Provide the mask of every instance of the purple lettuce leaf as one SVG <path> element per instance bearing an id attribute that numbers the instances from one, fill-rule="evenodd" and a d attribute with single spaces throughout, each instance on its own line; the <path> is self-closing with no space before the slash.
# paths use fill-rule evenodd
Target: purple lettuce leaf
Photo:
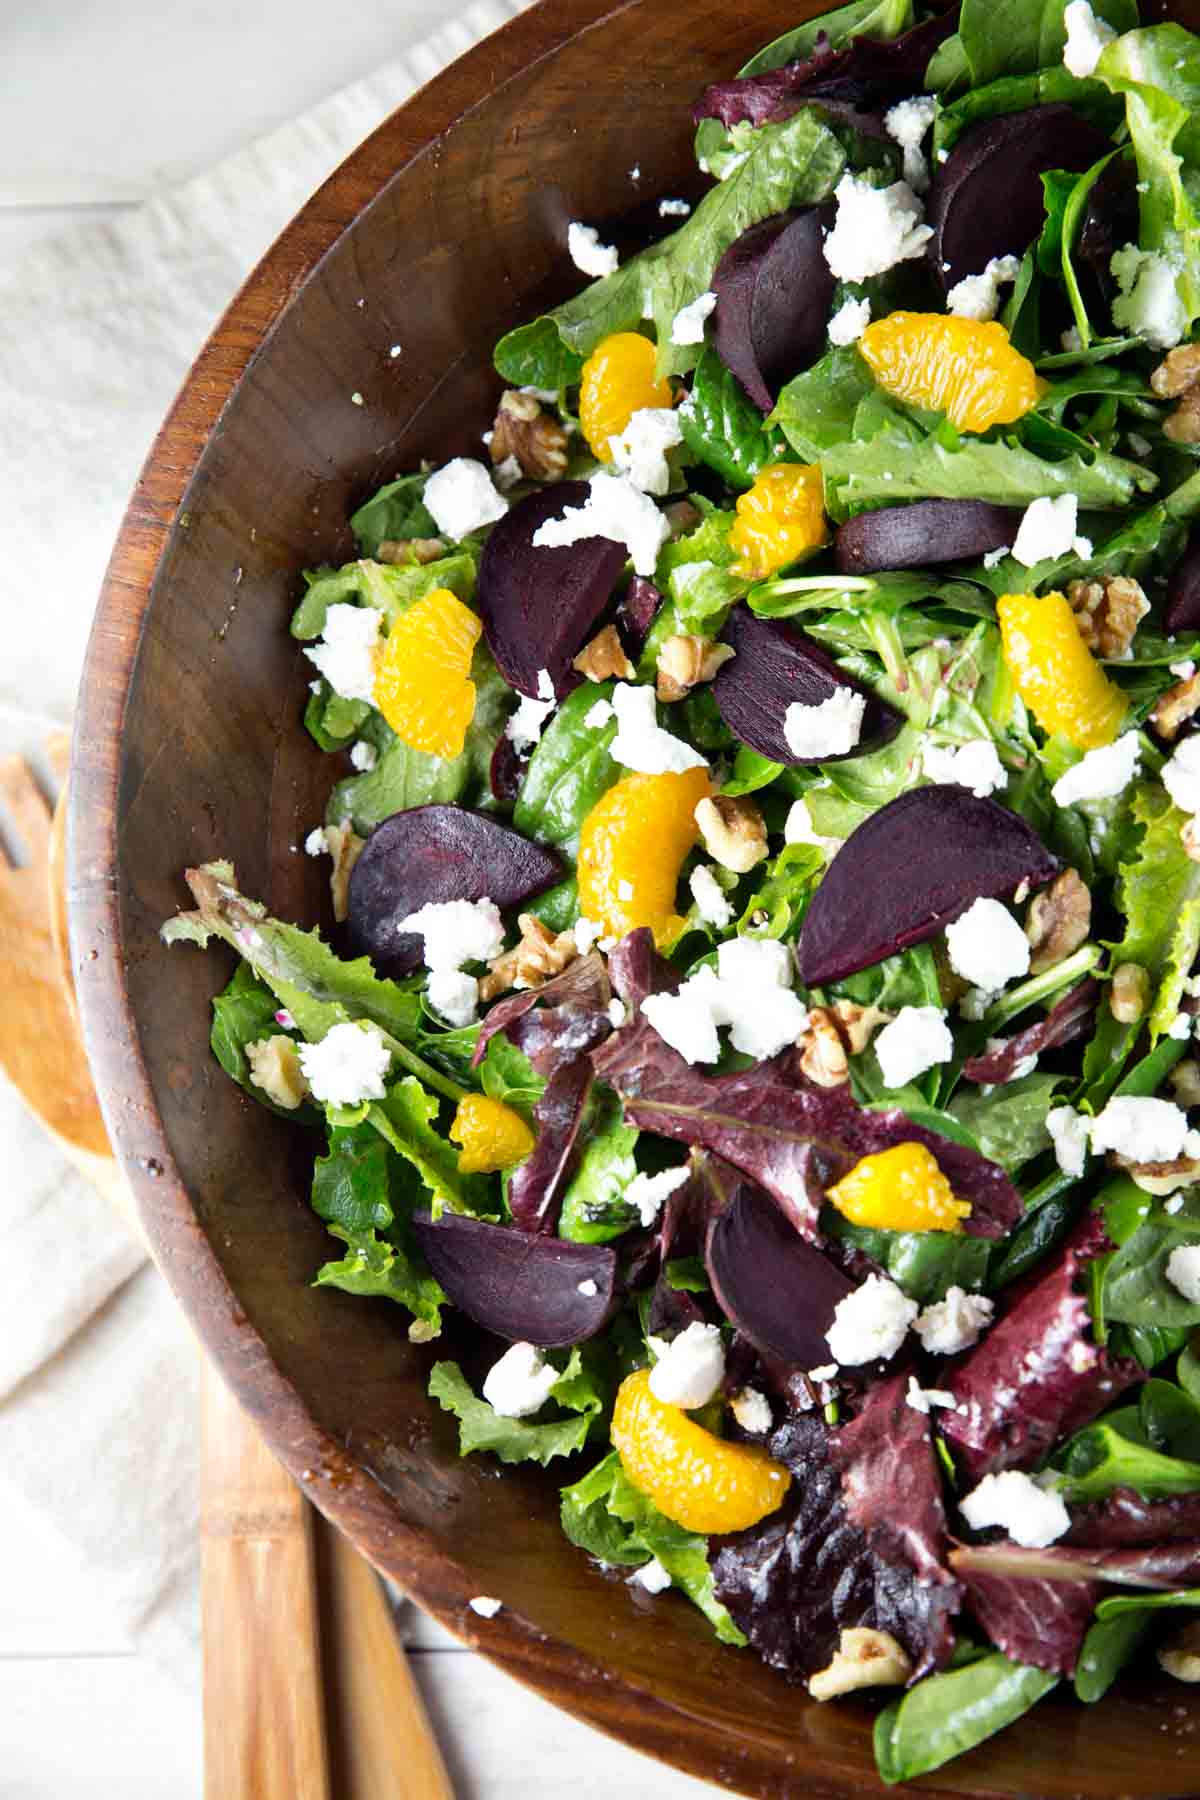
<path id="1" fill-rule="evenodd" d="M 658 1255 L 658 1274 L 648 1313 L 647 1328 L 653 1335 L 672 1337 L 694 1322 L 720 1322 L 720 1315 L 707 1297 L 671 1287 L 665 1267 L 672 1258 L 699 1257 L 703 1252 L 711 1224 L 726 1210 L 741 1180 L 737 1172 L 702 1152 L 695 1152 L 690 1161 L 688 1179 L 665 1199 L 654 1238 Z"/>
<path id="2" fill-rule="evenodd" d="M 1200 1493 L 1175 1495 L 1148 1501 L 1132 1488 L 1118 1488 L 1104 1500 L 1071 1507 L 1071 1528 L 1062 1542 L 1074 1546 L 1100 1548 L 1144 1547 L 1189 1540 L 1200 1542 Z"/>
<path id="3" fill-rule="evenodd" d="M 611 951 L 608 964 L 608 975 L 615 992 L 633 1015 L 637 1015 L 643 999 L 658 992 L 672 991 L 678 987 L 680 978 L 671 965 L 656 949 L 652 932 L 643 926 L 627 934 Z"/>
<path id="4" fill-rule="evenodd" d="M 539 1074 L 549 1078 L 563 1065 L 585 1056 L 611 1034 L 611 1023 L 606 1012 L 571 1000 L 554 1006 L 528 1009 L 506 1027 L 506 1031 L 511 1041 L 522 1051 Z"/>
<path id="5" fill-rule="evenodd" d="M 1018 1067 L 1025 1059 L 1062 1046 L 1089 1032 L 1095 1016 L 1100 994 L 1100 982 L 1089 977 L 1068 992 L 1045 1017 L 1005 1040 L 997 1047 L 967 1060 L 962 1071 L 968 1080 L 982 1084 L 1002 1084 L 1014 1079 Z"/>
<path id="6" fill-rule="evenodd" d="M 540 987 L 515 992 L 491 1007 L 481 1025 L 471 1065 L 476 1068 L 482 1060 L 491 1039 L 498 1031 L 506 1031 L 533 1008 L 568 1004 L 603 1013 L 611 997 L 611 990 L 603 959 L 598 953 L 592 952 L 568 964 L 562 972 Z"/>
<path id="7" fill-rule="evenodd" d="M 663 600 L 660 590 L 647 578 L 635 574 L 616 607 L 616 621 L 621 640 L 628 656 L 635 661 L 640 655 Z"/>
<path id="8" fill-rule="evenodd" d="M 1042 1549 L 1028 1549 L 1006 1541 L 991 1544 L 955 1547 L 948 1559 L 955 1574 L 965 1580 L 970 1574 L 1083 1585 L 1102 1583 L 1159 1591 L 1194 1585 L 1200 1578 L 1200 1541 L 1192 1540 L 1138 1548 L 1091 1549 L 1058 1543 Z"/>
<path id="9" fill-rule="evenodd" d="M 563 1062 L 551 1076 L 533 1111 L 538 1136 L 533 1150 L 514 1172 L 509 1183 L 508 1198 L 514 1223 L 527 1232 L 551 1233 L 556 1231 L 563 1195 L 575 1169 L 579 1134 L 593 1080 L 591 1066 L 586 1056 Z"/>
<path id="10" fill-rule="evenodd" d="M 1013 1304 L 947 1379 L 959 1407 L 942 1415 L 942 1431 L 964 1473 L 975 1482 L 990 1472 L 1037 1467 L 1058 1440 L 1084 1426 L 1146 1372 L 1135 1359 L 1115 1359 L 1091 1341 L 1089 1307 L 1075 1285 L 1084 1266 L 1110 1247 L 1099 1215 L 1091 1214 L 1080 1223 L 1049 1270 L 1015 1287 Z"/>
<path id="11" fill-rule="evenodd" d="M 1074 1675 L 1079 1653 L 1101 1591 L 1099 1582 L 1008 1575 L 961 1565 L 951 1556 L 966 1591 L 966 1604 L 989 1640 L 1013 1660 L 1069 1677 Z"/>

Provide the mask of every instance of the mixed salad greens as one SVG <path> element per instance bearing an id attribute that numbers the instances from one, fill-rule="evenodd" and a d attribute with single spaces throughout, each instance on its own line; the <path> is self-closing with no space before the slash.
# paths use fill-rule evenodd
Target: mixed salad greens
<path id="1" fill-rule="evenodd" d="M 397 477 L 354 513 L 359 559 L 310 573 L 291 630 L 316 668 L 304 724 L 338 774 L 308 850 L 333 857 L 334 941 L 271 916 L 220 862 L 187 872 L 196 907 L 165 925 L 166 940 L 227 941 L 241 960 L 214 1008 L 212 1052 L 252 1098 L 324 1138 L 311 1203 L 341 1247 L 316 1282 L 395 1303 L 466 1453 L 565 1465 L 561 1523 L 572 1543 L 653 1594 L 679 1588 L 729 1646 L 748 1646 L 819 1699 L 875 1687 L 878 1771 L 900 1783 L 971 1749 L 1064 1682 L 1093 1704 L 1137 1656 L 1194 1682 L 1200 1671 L 1200 1331 L 1200 739 L 1200 39 L 1172 23 L 1140 28 L 1133 0 L 975 0 L 922 19 L 907 0 L 859 0 L 786 34 L 696 101 L 697 197 L 659 203 L 670 234 L 639 246 L 576 221 L 569 252 L 591 283 L 496 346 L 504 394 L 480 455 Z"/>

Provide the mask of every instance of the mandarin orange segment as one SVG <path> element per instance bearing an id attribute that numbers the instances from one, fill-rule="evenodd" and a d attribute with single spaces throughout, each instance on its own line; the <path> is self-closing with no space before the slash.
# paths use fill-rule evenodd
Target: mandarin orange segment
<path id="1" fill-rule="evenodd" d="M 816 466 L 780 463 L 765 466 L 736 503 L 737 518 L 729 534 L 729 544 L 739 558 L 734 573 L 762 579 L 828 542 L 829 533 L 824 511 L 823 483 L 820 471 Z"/>
<path id="2" fill-rule="evenodd" d="M 1113 742 L 1128 710 L 1126 699 L 1085 646 L 1069 603 L 1061 593 L 1053 592 L 1042 596 L 1004 594 L 996 603 L 1004 656 L 1021 698 L 1045 733 L 1062 735 L 1077 748 L 1086 751 Z"/>
<path id="3" fill-rule="evenodd" d="M 586 361 L 581 372 L 579 414 L 582 432 L 596 458 L 604 464 L 611 460 L 610 438 L 623 432 L 634 412 L 646 408 L 670 408 L 674 400 L 668 380 L 655 380 L 656 350 L 650 340 L 635 332 L 621 332 L 605 336 Z"/>
<path id="4" fill-rule="evenodd" d="M 1033 364 L 1013 348 L 1003 324 L 939 314 L 897 311 L 868 326 L 857 343 L 879 386 L 892 397 L 929 409 L 943 411 L 959 431 L 982 432 L 997 424 L 1013 422 L 1026 414 L 1039 398 L 1040 386 Z"/>
<path id="5" fill-rule="evenodd" d="M 971 1203 L 958 1200 L 933 1155 L 924 1145 L 910 1141 L 861 1159 L 842 1179 L 827 1191 L 827 1198 L 843 1216 L 856 1225 L 908 1232 L 938 1231 L 957 1232 L 971 1212 Z"/>
<path id="6" fill-rule="evenodd" d="M 649 1387 L 649 1370 L 641 1369 L 626 1378 L 617 1392 L 610 1434 L 628 1480 L 668 1518 L 688 1530 L 703 1534 L 738 1531 L 754 1524 L 781 1505 L 791 1483 L 789 1471 L 756 1446 L 724 1441 L 699 1425 L 680 1408 L 658 1400 Z"/>
<path id="7" fill-rule="evenodd" d="M 394 623 L 379 655 L 374 687 L 376 704 L 396 735 L 409 747 L 449 759 L 461 754 L 475 708 L 476 690 L 468 675 L 474 650 L 483 629 L 479 618 L 448 589 L 438 588 L 425 595 Z"/>
<path id="8" fill-rule="evenodd" d="M 581 829 L 577 868 L 580 909 L 585 917 L 602 922 L 606 932 L 620 937 L 644 925 L 650 928 L 659 944 L 668 944 L 684 924 L 675 907 L 676 890 L 683 861 L 700 838 L 694 815 L 696 806 L 713 792 L 707 770 L 693 769 L 681 773 L 629 774 L 606 792 L 587 815 Z"/>
<path id="9" fill-rule="evenodd" d="M 516 1111 L 502 1102 L 485 1095 L 471 1093 L 463 1096 L 449 1129 L 449 1139 L 462 1146 L 458 1161 L 459 1171 L 464 1174 L 489 1173 L 508 1168 L 528 1155 L 534 1147 L 534 1134 Z"/>

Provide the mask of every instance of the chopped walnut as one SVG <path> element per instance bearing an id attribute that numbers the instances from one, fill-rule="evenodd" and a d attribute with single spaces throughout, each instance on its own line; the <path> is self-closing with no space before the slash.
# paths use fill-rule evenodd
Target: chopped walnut
<path id="1" fill-rule="evenodd" d="M 810 1010 L 807 1024 L 798 1041 L 801 1072 L 818 1086 L 827 1088 L 842 1085 L 848 1078 L 848 1057 L 865 1049 L 875 1031 L 894 1016 L 873 1006 L 863 1006 L 848 1000 L 839 1000 L 831 1007 L 818 1007 Z"/>
<path id="2" fill-rule="evenodd" d="M 1149 1004 L 1150 982 L 1147 970 L 1141 965 L 1131 962 L 1122 964 L 1114 970 L 1109 995 L 1109 1005 L 1112 1016 L 1118 1023 L 1129 1024 L 1137 1022 L 1145 1013 Z"/>
<path id="3" fill-rule="evenodd" d="M 1152 389 L 1158 397 L 1175 399 L 1180 397 L 1200 381 L 1200 344 L 1187 344 L 1172 350 L 1153 372 L 1150 379 Z"/>
<path id="4" fill-rule="evenodd" d="M 913 1665 L 906 1651 L 890 1633 L 872 1628 L 842 1628 L 838 1646 L 828 1667 L 811 1676 L 808 1685 L 809 1694 L 817 1701 L 826 1701 L 862 1688 L 903 1684 L 912 1676 Z"/>
<path id="5" fill-rule="evenodd" d="M 1068 868 L 1046 889 L 1036 895 L 1031 903 L 1026 917 L 1025 934 L 1033 953 L 1030 964 L 1030 974 L 1039 974 L 1058 964 L 1083 944 L 1088 937 L 1091 919 L 1091 894 L 1075 870 Z"/>
<path id="6" fill-rule="evenodd" d="M 1172 1161 L 1137 1164 L 1115 1154 L 1110 1160 L 1117 1166 L 1125 1170 L 1140 1189 L 1154 1196 L 1165 1196 L 1195 1184 L 1200 1177 L 1200 1159 L 1181 1157 Z"/>
<path id="7" fill-rule="evenodd" d="M 1174 1067 L 1168 1078 L 1174 1093 L 1175 1102 L 1185 1109 L 1200 1106 L 1200 1064 L 1190 1058 L 1185 1058 Z"/>
<path id="8" fill-rule="evenodd" d="M 716 796 L 700 800 L 694 811 L 694 817 L 707 851 L 720 866 L 738 874 L 744 874 L 768 856 L 767 832 L 761 813 L 753 800 L 747 797 Z"/>
<path id="9" fill-rule="evenodd" d="M 656 695 L 664 704 L 680 700 L 697 685 L 711 681 L 718 669 L 734 655 L 733 648 L 690 635 L 672 635 L 664 641 L 659 652 L 656 668 Z"/>
<path id="10" fill-rule="evenodd" d="M 1077 626 L 1085 644 L 1102 658 L 1115 659 L 1123 657 L 1128 652 L 1140 620 L 1150 611 L 1149 602 L 1139 583 L 1130 577 L 1117 576 L 1098 581 L 1072 581 L 1067 586 L 1067 598 L 1075 614 Z"/>
<path id="11" fill-rule="evenodd" d="M 1192 1622 L 1173 1634 L 1157 1651 L 1157 1660 L 1165 1672 L 1182 1681 L 1190 1683 L 1200 1682 L 1200 1622 Z"/>
<path id="12" fill-rule="evenodd" d="M 245 1045 L 252 1083 L 261 1089 L 276 1105 L 288 1111 L 297 1109 L 308 1095 L 309 1087 L 300 1064 L 297 1046 L 291 1038 L 283 1034 L 277 1034 Z"/>
<path id="13" fill-rule="evenodd" d="M 330 882 L 334 918 L 339 922 L 345 921 L 348 911 L 348 888 L 351 875 L 365 841 L 357 836 L 347 823 L 325 828 L 326 847 L 333 860 Z"/>
<path id="14" fill-rule="evenodd" d="M 1189 817 L 1181 828 L 1180 835 L 1181 841 L 1186 854 L 1193 861 L 1200 862 L 1200 820 L 1195 817 Z"/>
<path id="15" fill-rule="evenodd" d="M 1173 442 L 1190 445 L 1200 442 L 1200 389 L 1193 389 L 1183 396 L 1175 410 L 1168 416 L 1163 425 L 1164 435 Z"/>
<path id="16" fill-rule="evenodd" d="M 1182 727 L 1200 708 L 1200 671 L 1179 681 L 1160 696 L 1151 712 L 1150 721 L 1160 736 L 1168 741 L 1174 741 Z"/>
<path id="17" fill-rule="evenodd" d="M 479 999 L 486 1002 L 513 988 L 529 989 L 539 987 L 566 968 L 579 955 L 573 933 L 569 930 L 555 934 L 531 913 L 519 915 L 520 942 L 489 964 L 489 972 L 479 983 Z"/>
<path id="18" fill-rule="evenodd" d="M 414 538 L 406 540 L 382 540 L 377 549 L 375 561 L 391 564 L 428 564 L 446 555 L 447 545 L 440 537 L 427 538 Z"/>
<path id="19" fill-rule="evenodd" d="M 502 393 L 488 448 L 491 461 L 496 467 L 514 457 L 523 474 L 537 480 L 559 479 L 564 473 L 567 463 L 567 434 L 557 420 L 544 413 L 538 400 L 532 395 L 509 389 Z"/>
<path id="20" fill-rule="evenodd" d="M 615 626 L 607 625 L 595 636 L 573 660 L 573 668 L 593 683 L 615 678 L 627 681 L 634 679 L 636 670 L 626 654 Z"/>

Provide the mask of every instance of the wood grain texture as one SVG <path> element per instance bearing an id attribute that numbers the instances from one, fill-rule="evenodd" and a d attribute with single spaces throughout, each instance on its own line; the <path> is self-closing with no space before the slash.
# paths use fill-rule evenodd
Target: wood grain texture
<path id="1" fill-rule="evenodd" d="M 496 335 L 579 283 L 562 250 L 567 220 L 582 217 L 625 245 L 658 225 L 636 196 L 694 192 L 688 109 L 693 92 L 814 8 L 809 0 L 748 0 L 737 8 L 554 0 L 513 21 L 402 107 L 319 191 L 254 273 L 201 355 L 158 440 L 132 499 L 93 630 L 73 762 L 70 858 L 73 944 L 84 1022 L 113 1138 L 134 1186 L 159 1263 L 234 1388 L 318 1506 L 443 1624 L 561 1705 L 639 1747 L 739 1793 L 820 1800 L 880 1791 L 870 1754 L 871 1703 L 819 1708 L 746 1655 L 722 1648 L 679 1596 L 649 1601 L 572 1550 L 559 1533 L 554 1474 L 458 1460 L 452 1423 L 429 1405 L 424 1388 L 433 1355 L 476 1356 L 471 1335 L 456 1325 L 434 1350 L 409 1346 L 393 1309 L 309 1286 L 328 1241 L 305 1200 L 314 1144 L 253 1106 L 206 1057 L 209 1000 L 231 967 L 219 952 L 162 951 L 156 929 L 184 899 L 180 869 L 216 854 L 234 858 L 245 887 L 289 918 L 324 920 L 323 873 L 296 849 L 321 814 L 334 767 L 307 743 L 298 725 L 308 673 L 285 630 L 303 567 L 347 554 L 346 514 L 375 484 L 426 457 L 476 450 L 500 388 L 489 366 Z M 1180 1780 L 1178 1694 L 1149 1679 L 1089 1713 L 1054 1695 L 1029 1728 L 1003 1736 L 920 1786 L 938 1796 L 1173 1796 L 1200 1792 L 1200 1775 Z M 476 1619 L 466 1602 L 481 1591 L 506 1602 L 494 1621 Z"/>

